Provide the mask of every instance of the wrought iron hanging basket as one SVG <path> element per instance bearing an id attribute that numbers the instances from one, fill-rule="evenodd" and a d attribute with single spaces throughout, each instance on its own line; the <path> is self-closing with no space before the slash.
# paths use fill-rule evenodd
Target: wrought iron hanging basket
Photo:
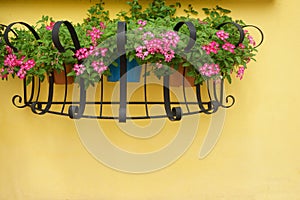
<path id="1" fill-rule="evenodd" d="M 23 95 L 15 95 L 12 99 L 13 104 L 19 108 L 30 107 L 33 113 L 41 115 L 48 113 L 63 116 L 67 116 L 73 119 L 87 118 L 98 119 L 116 119 L 120 122 L 126 122 L 126 120 L 131 120 L 157 118 L 167 118 L 172 121 L 178 121 L 184 116 L 202 113 L 207 114 L 211 114 L 217 112 L 218 108 L 229 108 L 236 102 L 232 95 L 224 96 L 224 80 L 207 82 L 206 86 L 198 84 L 194 85 L 195 97 L 193 101 L 188 101 L 187 90 L 184 74 L 182 77 L 182 91 L 183 101 L 173 101 L 171 97 L 170 84 L 170 74 L 163 77 L 161 83 L 162 99 L 159 101 L 149 99 L 149 79 L 145 74 L 142 81 L 143 101 L 134 101 L 128 100 L 127 59 L 125 49 L 127 28 L 125 22 L 118 22 L 117 33 L 117 49 L 120 61 L 119 100 L 115 101 L 111 100 L 107 101 L 104 97 L 106 89 L 105 81 L 101 80 L 97 88 L 99 95 L 98 100 L 91 101 L 87 99 L 87 91 L 84 85 L 84 80 L 80 79 L 78 84 L 79 88 L 78 100 L 68 100 L 72 93 L 67 81 L 59 91 L 63 91 L 62 100 L 58 101 L 54 99 L 56 87 L 62 87 L 54 85 L 54 73 L 50 74 L 45 98 L 41 96 L 42 90 L 46 88 L 42 86 L 42 82 L 38 79 L 33 79 L 30 85 L 26 85 L 26 78 L 23 82 Z M 80 44 L 74 28 L 70 22 L 66 21 L 59 21 L 55 23 L 52 33 L 53 42 L 58 51 L 62 52 L 66 51 L 59 39 L 59 27 L 63 24 L 67 27 L 74 45 L 74 50 L 80 49 Z M 184 24 L 188 27 L 190 35 L 188 43 L 184 50 L 185 52 L 189 52 L 194 46 L 196 39 L 196 30 L 194 26 L 191 22 L 180 22 L 173 28 L 177 32 Z M 144 106 L 143 112 L 137 115 L 128 114 L 128 106 Z M 104 106 L 118 106 L 118 115 L 108 115 L 104 113 Z M 161 105 L 164 109 L 164 113 L 158 114 L 151 114 L 150 109 L 151 105 Z M 231 23 L 238 28 L 240 39 L 237 45 L 243 41 L 244 37 L 243 27 L 235 23 Z M 99 106 L 98 113 L 92 114 L 86 112 L 86 106 Z M 7 28 L 5 32 L 5 40 L 7 44 L 17 51 L 9 42 L 8 33 L 13 25 L 17 23 L 12 23 Z M 22 22 L 18 22 L 25 26 L 32 32 L 37 40 L 39 37 L 32 27 L 27 24 Z M 146 74 L 147 70 L 147 65 L 142 66 L 142 73 Z M 67 79 L 67 73 L 63 72 L 65 81 Z M 221 27 L 227 24 L 227 22 L 218 26 Z M 209 97 L 204 101 L 204 96 Z M 249 26 L 256 27 L 251 25 L 246 25 Z"/>

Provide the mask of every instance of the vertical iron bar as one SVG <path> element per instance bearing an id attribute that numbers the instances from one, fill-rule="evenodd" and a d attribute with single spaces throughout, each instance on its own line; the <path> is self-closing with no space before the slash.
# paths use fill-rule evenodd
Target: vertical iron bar
<path id="1" fill-rule="evenodd" d="M 127 97 L 127 63 L 125 47 L 126 41 L 126 23 L 124 22 L 118 22 L 117 39 L 117 43 L 118 53 L 120 57 L 120 98 L 119 117 L 119 122 L 126 122 L 126 117 Z"/>
<path id="2" fill-rule="evenodd" d="M 100 90 L 101 94 L 100 99 L 100 108 L 99 117 L 102 117 L 103 111 L 103 99 L 104 95 L 103 90 L 104 92 L 103 85 L 103 75 L 102 78 L 100 82 L 101 86 Z"/>
<path id="3" fill-rule="evenodd" d="M 190 113 L 190 110 L 187 102 L 185 86 L 185 79 L 186 69 L 187 68 L 183 67 L 183 74 L 182 81 L 183 85 L 182 83 L 183 87 L 183 92 L 185 104 L 187 109 L 188 113 Z"/>
<path id="4" fill-rule="evenodd" d="M 213 89 L 215 100 L 215 101 L 220 103 L 219 100 L 217 93 L 216 81 L 213 80 Z"/>
<path id="5" fill-rule="evenodd" d="M 41 83 L 39 78 L 38 81 L 38 87 L 37 94 L 35 102 L 38 102 L 40 94 L 41 87 Z M 50 78 L 49 80 L 49 85 L 50 83 Z"/>
<path id="6" fill-rule="evenodd" d="M 146 116 L 149 117 L 148 103 L 147 96 L 147 64 L 145 64 L 145 68 L 144 79 L 144 94 L 145 108 Z"/>
<path id="7" fill-rule="evenodd" d="M 63 105 L 61 111 L 61 113 L 63 113 L 66 103 L 67 96 L 68 92 L 68 88 L 67 85 L 68 87 L 67 74 L 66 67 L 65 63 L 63 63 L 65 79 L 65 85 L 64 98 Z"/>

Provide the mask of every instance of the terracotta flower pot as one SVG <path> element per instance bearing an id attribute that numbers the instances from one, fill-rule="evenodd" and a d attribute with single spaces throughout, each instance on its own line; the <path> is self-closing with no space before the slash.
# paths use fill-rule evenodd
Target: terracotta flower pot
<path id="1" fill-rule="evenodd" d="M 74 83 L 74 77 L 67 76 L 68 73 L 72 71 L 73 65 L 71 64 L 65 64 L 66 71 L 60 71 L 60 72 L 56 70 L 55 69 L 53 74 L 54 76 L 54 83 L 57 84 L 65 84 L 66 82 L 66 78 L 67 80 L 67 84 L 71 84 Z"/>
<path id="2" fill-rule="evenodd" d="M 183 81 L 184 68 L 182 65 L 180 65 L 177 71 L 170 75 L 170 86 L 177 87 L 181 86 L 183 85 Z M 184 82 L 185 81 L 184 85 L 187 86 L 194 86 L 194 84 L 195 78 L 191 77 L 190 77 L 186 75 L 187 71 L 186 70 L 185 75 L 184 79 L 185 78 Z"/>

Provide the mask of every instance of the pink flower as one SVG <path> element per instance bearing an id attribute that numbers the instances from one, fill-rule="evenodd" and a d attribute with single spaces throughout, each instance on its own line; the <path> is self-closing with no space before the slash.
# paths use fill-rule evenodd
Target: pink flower
<path id="1" fill-rule="evenodd" d="M 243 66 L 240 66 L 237 72 L 237 73 L 236 77 L 240 79 L 240 81 L 243 77 L 245 69 Z"/>
<path id="2" fill-rule="evenodd" d="M 102 61 L 98 62 L 100 61 L 93 61 L 92 64 L 91 64 L 94 69 L 97 73 L 101 75 L 104 71 L 108 69 L 108 68 Z"/>
<path id="3" fill-rule="evenodd" d="M 164 43 L 165 43 L 165 46 L 168 47 L 171 45 L 171 46 L 176 47 L 180 39 L 180 38 L 177 33 L 178 32 L 173 31 L 169 31 L 164 34 L 162 34 Z"/>
<path id="4" fill-rule="evenodd" d="M 76 51 L 75 55 L 78 60 L 81 60 L 87 58 L 89 55 L 89 50 L 88 52 L 87 48 L 80 48 L 80 49 Z"/>
<path id="5" fill-rule="evenodd" d="M 229 33 L 228 33 L 223 30 L 219 30 L 221 31 L 216 32 L 217 37 L 224 41 L 228 38 L 229 38 Z"/>
<path id="6" fill-rule="evenodd" d="M 251 35 L 248 35 L 247 38 L 249 39 L 249 43 L 253 45 L 254 47 L 256 44 L 256 43 Z"/>
<path id="7" fill-rule="evenodd" d="M 222 47 L 223 49 L 228 51 L 232 53 L 236 53 L 234 51 L 235 45 L 232 44 L 228 42 L 226 42 Z"/>
<path id="8" fill-rule="evenodd" d="M 47 24 L 46 29 L 50 31 L 53 29 L 55 22 L 50 22 L 50 25 L 48 25 Z"/>
<path id="9" fill-rule="evenodd" d="M 93 44 L 95 46 L 97 46 L 97 39 L 99 39 L 103 33 L 104 32 L 99 31 L 101 30 L 96 28 L 97 27 L 92 27 L 92 30 L 88 30 L 87 32 L 87 36 L 90 36 Z"/>
<path id="10" fill-rule="evenodd" d="M 166 62 L 170 62 L 175 56 L 175 52 L 174 51 L 171 47 L 176 47 L 180 39 L 176 31 L 169 31 L 164 33 L 163 33 L 156 37 L 155 36 L 152 32 L 147 32 L 143 34 L 142 38 L 144 45 L 145 46 L 138 46 L 136 49 L 136 56 L 142 59 L 143 60 L 150 54 L 152 55 L 159 54 L 163 55 Z"/>
<path id="11" fill-rule="evenodd" d="M 109 50 L 106 48 L 101 48 L 99 49 L 102 57 L 105 57 L 106 56 L 106 52 Z"/>
<path id="12" fill-rule="evenodd" d="M 17 75 L 20 79 L 24 79 L 26 76 L 26 69 L 25 71 L 22 67 L 17 73 Z"/>
<path id="13" fill-rule="evenodd" d="M 4 66 L 13 67 L 19 66 L 18 60 L 16 56 L 17 55 L 12 54 L 8 54 L 6 57 L 5 55 Z"/>
<path id="14" fill-rule="evenodd" d="M 148 57 L 149 52 L 146 50 L 146 47 L 144 46 L 138 46 L 136 49 L 136 56 L 142 59 L 143 61 L 147 55 Z M 143 51 L 145 50 L 147 51 Z"/>
<path id="15" fill-rule="evenodd" d="M 21 66 L 21 68 L 22 68 L 26 71 L 27 71 L 34 67 L 35 65 L 35 61 L 32 59 L 27 60 L 25 63 L 24 62 Z"/>
<path id="16" fill-rule="evenodd" d="M 152 32 L 148 31 L 149 32 L 145 32 L 143 35 L 142 40 L 145 40 L 154 38 L 155 36 Z"/>
<path id="17" fill-rule="evenodd" d="M 169 62 L 175 57 L 175 53 L 172 49 L 168 49 L 170 50 L 164 52 L 163 54 L 165 58 L 166 63 L 167 62 Z"/>
<path id="18" fill-rule="evenodd" d="M 204 65 L 199 67 L 199 72 L 203 75 L 209 77 L 216 75 L 220 72 L 220 69 L 218 64 L 211 64 L 205 63 Z"/>
<path id="19" fill-rule="evenodd" d="M 249 43 L 253 45 L 254 47 L 256 44 L 256 43 L 253 38 L 250 34 L 247 34 L 248 32 L 248 30 L 244 30 L 245 35 L 246 34 L 249 41 Z"/>
<path id="20" fill-rule="evenodd" d="M 210 55 L 208 54 L 212 53 L 217 54 L 219 49 L 219 44 L 217 42 L 213 41 L 211 42 L 207 45 L 202 46 L 202 49 L 206 51 L 206 54 Z"/>
<path id="21" fill-rule="evenodd" d="M 82 64 L 74 64 L 74 68 L 73 68 L 77 76 L 81 75 L 82 74 L 83 74 L 86 69 L 86 67 Z"/>
<path id="22" fill-rule="evenodd" d="M 5 72 L 4 68 L 1 68 L 0 73 L 0 78 L 7 78 L 8 76 L 8 74 L 4 74 L 4 70 Z"/>
<path id="23" fill-rule="evenodd" d="M 101 29 L 105 29 L 106 27 L 104 23 L 102 22 L 99 23 Z"/>
<path id="24" fill-rule="evenodd" d="M 156 66 L 158 69 L 162 68 L 163 65 L 162 65 L 161 61 L 157 62 L 156 61 Z"/>
<path id="25" fill-rule="evenodd" d="M 13 53 L 12 48 L 7 45 L 6 44 L 5 48 L 8 53 L 8 54 L 12 54 Z"/>
<path id="26" fill-rule="evenodd" d="M 244 49 L 245 47 L 245 45 L 241 43 L 239 44 L 239 48 Z"/>
<path id="27" fill-rule="evenodd" d="M 144 26 L 147 24 L 147 21 L 139 20 L 138 23 L 139 25 Z"/>

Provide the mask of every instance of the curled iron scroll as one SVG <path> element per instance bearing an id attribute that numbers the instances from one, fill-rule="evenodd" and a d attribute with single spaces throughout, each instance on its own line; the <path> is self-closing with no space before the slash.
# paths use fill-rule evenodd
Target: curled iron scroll
<path id="1" fill-rule="evenodd" d="M 175 107 L 171 108 L 170 98 L 169 81 L 169 75 L 165 75 L 163 81 L 163 86 L 164 104 L 165 110 L 168 118 L 172 121 L 176 121 L 181 120 L 182 116 L 182 111 L 181 107 Z M 186 53 L 190 52 L 194 45 L 195 45 L 196 39 L 196 29 L 192 22 L 185 22 L 183 21 L 176 24 L 173 30 L 175 31 L 179 31 L 179 30 L 183 25 L 187 25 L 190 34 L 189 35 L 189 41 L 187 45 L 184 49 L 185 54 Z"/>
<path id="2" fill-rule="evenodd" d="M 258 30 L 261 35 L 261 41 L 253 48 L 257 48 L 258 47 L 263 43 L 264 39 L 264 35 L 261 29 L 254 25 L 243 25 L 245 26 L 241 26 L 243 27 L 241 28 L 252 27 Z"/>
<path id="3" fill-rule="evenodd" d="M 11 31 L 17 38 L 17 34 L 13 29 L 9 28 L 8 32 Z M 6 28 L 9 26 L 2 24 L 0 24 L 0 27 Z M 1 39 L 0 42 L 2 42 Z M 4 29 L 4 31 L 5 31 L 5 30 Z M 3 36 L 4 36 L 4 35 L 3 34 Z"/>
<path id="4" fill-rule="evenodd" d="M 13 96 L 12 101 L 13 105 L 17 107 L 18 108 L 23 108 L 27 106 L 28 104 L 26 96 L 27 96 L 26 87 L 25 85 L 26 81 L 25 79 L 24 81 L 24 104 L 22 105 L 17 105 L 22 103 L 23 99 L 20 95 L 17 95 Z M 17 38 L 17 35 L 15 31 L 13 29 L 9 28 L 7 32 L 7 38 L 8 36 L 9 31 L 11 31 Z M 0 24 L 1 27 L 7 28 L 9 26 L 2 24 Z M 31 97 L 29 101 L 31 101 L 33 97 L 33 96 L 32 94 Z M 1 43 L 3 41 L 1 40 L 0 40 Z M 31 93 L 33 94 L 33 92 Z M 17 102 L 19 103 L 16 103 Z"/>
<path id="5" fill-rule="evenodd" d="M 187 25 L 188 28 L 190 33 L 189 38 L 190 38 L 187 46 L 185 47 L 184 52 L 186 53 L 190 52 L 190 51 L 193 47 L 195 45 L 196 39 L 196 29 L 193 23 L 188 21 L 184 22 L 183 21 L 178 23 L 177 23 L 174 28 L 174 31 L 179 31 L 179 30 L 184 24 Z"/>
<path id="6" fill-rule="evenodd" d="M 9 24 L 5 30 L 4 35 L 4 39 L 7 45 L 12 48 L 14 52 L 18 52 L 18 49 L 10 43 L 9 37 L 8 35 L 11 30 L 12 26 L 14 26 L 16 24 L 20 24 L 24 26 L 30 30 L 34 36 L 36 40 L 39 40 L 40 38 L 38 34 L 33 27 L 28 24 L 24 22 L 14 22 L 10 24 Z"/>
<path id="7" fill-rule="evenodd" d="M 66 21 L 58 21 L 54 24 L 52 32 L 52 40 L 55 46 L 58 50 L 60 52 L 65 52 L 66 50 L 62 45 L 59 38 L 59 31 L 62 24 L 64 24 L 67 28 L 70 33 L 71 38 L 73 42 L 75 48 L 70 50 L 73 50 L 74 52 L 79 49 L 80 49 L 80 45 L 78 37 L 75 30 L 73 26 L 70 22 Z"/>
<path id="8" fill-rule="evenodd" d="M 61 43 L 59 37 L 59 31 L 62 24 L 64 24 L 67 28 L 70 34 L 72 41 L 75 47 L 70 49 L 74 52 L 76 52 L 76 50 L 80 49 L 80 43 L 77 35 L 75 30 L 73 26 L 70 22 L 66 21 L 59 21 L 54 24 L 52 32 L 52 40 L 55 46 L 58 50 L 60 52 L 65 52 L 67 49 L 64 48 Z M 86 92 L 85 88 L 84 81 L 81 77 L 79 81 L 80 91 L 80 100 L 79 105 L 73 105 L 69 106 L 68 113 L 69 117 L 72 119 L 77 119 L 81 118 L 84 112 L 86 103 Z"/>
<path id="9" fill-rule="evenodd" d="M 32 33 L 36 40 L 39 40 L 40 38 L 38 34 L 33 27 L 28 24 L 24 22 L 14 22 L 6 26 L 4 25 L 6 28 L 4 32 L 4 36 L 3 36 L 6 43 L 10 48 L 12 48 L 15 53 L 19 52 L 18 51 L 18 49 L 14 46 L 12 44 L 9 39 L 9 34 L 10 30 L 16 37 L 18 37 L 17 33 L 12 29 L 13 26 L 17 24 L 20 24 L 24 26 L 29 29 L 31 33 Z M 23 90 L 24 94 L 23 98 L 19 95 L 15 95 L 12 99 L 13 104 L 17 107 L 19 108 L 23 108 L 29 105 L 32 101 L 34 94 L 35 82 L 33 78 L 31 86 L 31 92 L 29 100 L 27 100 L 27 95 L 26 80 L 25 78 L 23 83 L 24 87 Z M 16 101 L 19 103 L 21 103 L 23 99 L 24 97 L 24 105 L 17 105 Z M 40 45 L 40 42 L 39 43 Z"/>
<path id="10" fill-rule="evenodd" d="M 236 49 L 239 45 L 240 44 L 242 43 L 245 37 L 245 34 L 243 29 L 242 26 L 234 22 L 225 22 L 217 26 L 217 29 L 219 29 L 224 26 L 228 24 L 231 24 L 235 26 L 238 30 L 240 35 L 239 40 L 235 45 L 235 47 Z"/>
<path id="11" fill-rule="evenodd" d="M 53 85 L 54 81 L 53 76 L 50 76 L 49 79 L 49 83 L 48 98 L 45 108 L 42 108 L 42 103 L 38 101 L 38 98 L 37 101 L 33 102 L 31 105 L 31 109 L 33 113 L 41 115 L 47 113 L 51 107 L 53 98 Z M 39 83 L 39 88 L 40 86 L 40 81 Z"/>

